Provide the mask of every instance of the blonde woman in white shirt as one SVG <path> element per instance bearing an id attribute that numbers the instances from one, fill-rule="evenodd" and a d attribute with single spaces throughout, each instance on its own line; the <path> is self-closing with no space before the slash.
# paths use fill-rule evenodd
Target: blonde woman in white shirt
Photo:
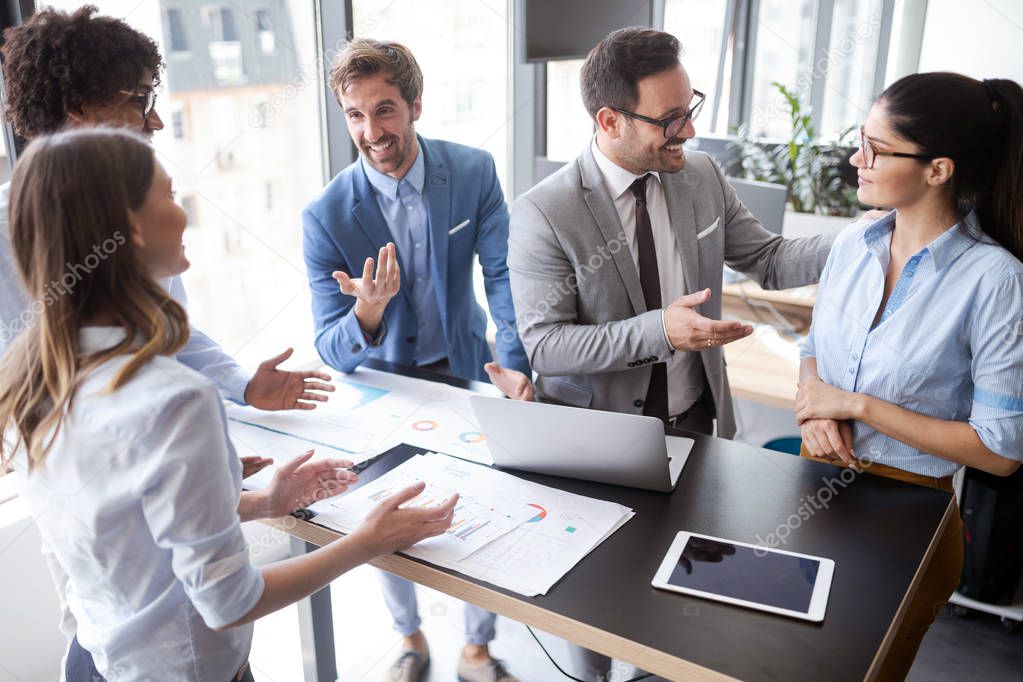
<path id="1" fill-rule="evenodd" d="M 44 302 L 37 323 L 17 338 L 0 363 L 0 426 L 5 432 L 0 459 L 22 473 L 21 494 L 30 506 L 41 533 L 69 578 L 68 602 L 79 628 L 66 668 L 68 679 L 246 680 L 252 678 L 246 664 L 254 620 L 313 593 L 350 568 L 445 531 L 450 525 L 455 498 L 434 509 L 399 509 L 420 490 L 412 486 L 380 504 L 356 532 L 314 552 L 258 569 L 250 564 L 238 517 L 241 467 L 227 437 L 223 407 L 214 384 L 172 359 L 189 335 L 186 315 L 155 279 L 179 274 L 189 266 L 182 243 L 186 215 L 174 202 L 170 178 L 156 160 L 152 148 L 132 133 L 87 129 L 44 137 L 33 142 L 16 168 L 11 187 L 11 238 L 15 257 L 33 299 Z M 299 497 L 311 490 L 342 491 L 355 477 L 331 467 L 292 491 Z M 72 292 L 57 292 L 51 287 L 70 264 L 89 270 Z"/>

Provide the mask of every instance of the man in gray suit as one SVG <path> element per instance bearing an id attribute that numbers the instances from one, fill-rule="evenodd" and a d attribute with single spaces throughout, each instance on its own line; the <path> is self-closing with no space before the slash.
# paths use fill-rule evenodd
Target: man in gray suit
<path id="1" fill-rule="evenodd" d="M 751 334 L 752 328 L 741 323 L 720 321 L 722 272 L 724 262 L 771 290 L 818 282 L 834 235 L 789 241 L 765 230 L 741 203 L 710 156 L 682 149 L 685 141 L 695 136 L 693 123 L 704 101 L 679 61 L 680 45 L 673 36 L 659 31 L 632 28 L 612 32 L 590 52 L 581 72 L 582 97 L 597 129 L 592 143 L 573 161 L 520 197 L 511 212 L 508 264 L 518 330 L 533 369 L 538 374 L 537 397 L 582 407 L 656 416 L 672 426 L 710 434 L 717 419 L 717 435 L 731 438 L 736 425 L 721 346 Z M 616 679 L 608 658 L 573 647 L 573 656 L 589 678 Z"/>
<path id="2" fill-rule="evenodd" d="M 672 426 L 711 434 L 715 418 L 718 436 L 730 438 L 736 425 L 721 346 L 753 333 L 750 325 L 721 321 L 722 270 L 724 262 L 771 290 L 817 282 L 834 235 L 788 240 L 767 231 L 742 204 L 711 158 L 700 152 L 684 152 L 683 143 L 696 135 L 692 124 L 704 102 L 679 60 L 680 46 L 674 36 L 654 30 L 631 28 L 612 32 L 590 52 L 581 72 L 582 97 L 597 127 L 593 142 L 573 161 L 517 199 L 511 214 L 508 266 L 519 333 L 538 380 L 538 398 L 584 407 L 659 417 Z"/>

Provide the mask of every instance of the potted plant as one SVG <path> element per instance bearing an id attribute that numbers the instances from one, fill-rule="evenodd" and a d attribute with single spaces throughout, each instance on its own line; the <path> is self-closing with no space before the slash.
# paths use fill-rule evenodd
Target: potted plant
<path id="1" fill-rule="evenodd" d="M 746 178 L 785 185 L 788 190 L 788 200 L 791 211 L 786 217 L 786 233 L 796 236 L 818 233 L 831 227 L 833 223 L 845 224 L 860 211 L 855 189 L 843 178 L 842 165 L 850 154 L 854 143 L 851 138 L 855 128 L 845 129 L 834 142 L 822 142 L 812 122 L 809 110 L 804 108 L 796 95 L 781 83 L 771 82 L 782 96 L 791 121 L 791 131 L 787 140 L 780 143 L 756 141 L 750 137 L 746 125 L 739 129 L 739 141 L 742 151 L 742 167 Z M 819 216 L 835 216 L 837 220 L 823 219 Z"/>

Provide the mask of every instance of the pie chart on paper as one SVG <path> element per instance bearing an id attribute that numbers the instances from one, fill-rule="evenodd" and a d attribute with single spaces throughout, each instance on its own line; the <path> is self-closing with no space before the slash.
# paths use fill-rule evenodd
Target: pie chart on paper
<path id="1" fill-rule="evenodd" d="M 527 523 L 536 523 L 546 518 L 548 513 L 546 509 L 541 506 L 536 504 L 530 503 L 529 506 L 533 507 L 538 510 L 538 513 L 532 518 L 527 521 Z"/>

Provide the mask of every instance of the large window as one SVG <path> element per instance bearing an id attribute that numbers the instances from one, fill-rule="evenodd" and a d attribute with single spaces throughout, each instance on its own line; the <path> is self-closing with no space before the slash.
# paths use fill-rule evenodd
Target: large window
<path id="1" fill-rule="evenodd" d="M 782 95 L 772 86 L 772 82 L 778 82 L 797 92 L 807 102 L 814 82 L 808 68 L 812 61 L 815 30 L 815 0 L 763 0 L 759 6 L 759 14 L 756 21 L 756 43 L 751 84 L 752 111 L 749 122 L 750 131 L 754 136 L 773 137 L 787 137 L 791 125 L 784 108 Z"/>
<path id="2" fill-rule="evenodd" d="M 567 161 L 574 159 L 590 141 L 594 133 L 594 123 L 582 103 L 580 87 L 580 70 L 584 60 L 562 60 L 547 63 L 546 76 L 547 117 L 546 133 L 547 157 L 552 160 Z"/>
<path id="3" fill-rule="evenodd" d="M 183 275 L 193 322 L 244 364 L 252 365 L 292 345 L 301 351 L 312 350 L 312 325 L 307 281 L 301 251 L 302 234 L 300 212 L 324 185 L 319 119 L 318 68 L 312 1 L 304 0 L 265 0 L 250 12 L 249 3 L 211 3 L 200 0 L 130 0 L 101 0 L 96 3 L 104 14 L 119 17 L 157 41 L 168 65 L 156 108 L 166 127 L 152 138 L 159 159 L 172 177 L 182 204 L 187 207 L 190 219 L 184 243 L 192 267 Z M 76 0 L 59 0 L 53 3 L 59 9 L 72 10 L 82 4 Z M 268 54 L 266 33 L 272 29 L 275 51 Z M 229 55 L 223 46 L 235 46 Z"/>
<path id="4" fill-rule="evenodd" d="M 733 52 L 727 40 L 727 29 L 725 25 L 728 0 L 667 0 L 665 8 L 664 30 L 679 39 L 683 49 L 682 60 L 694 88 L 704 93 L 707 99 L 700 117 L 694 124 L 698 134 L 714 133 L 722 134 L 727 131 L 731 57 Z"/>
<path id="5" fill-rule="evenodd" d="M 879 93 L 873 92 L 881 25 L 882 0 L 836 0 L 833 9 L 833 19 L 826 61 L 821 63 L 827 65 L 826 89 L 820 126 L 822 131 L 833 134 L 861 124 L 868 114 L 872 100 Z"/>

